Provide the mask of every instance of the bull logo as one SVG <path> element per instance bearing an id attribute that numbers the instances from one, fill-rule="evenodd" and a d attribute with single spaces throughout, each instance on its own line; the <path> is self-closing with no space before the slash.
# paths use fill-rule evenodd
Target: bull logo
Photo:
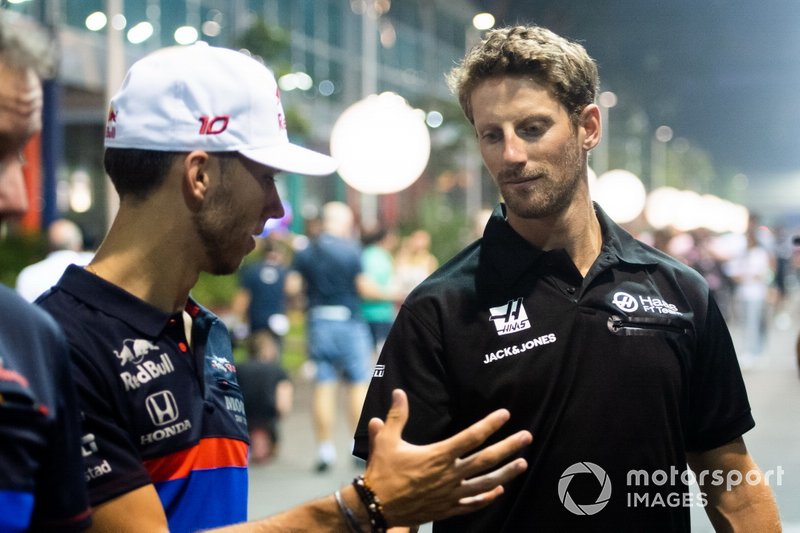
<path id="1" fill-rule="evenodd" d="M 157 350 L 158 346 L 144 339 L 125 339 L 121 351 L 113 351 L 123 367 L 130 363 L 135 365 L 141 363 L 146 354 L 153 350 Z"/>

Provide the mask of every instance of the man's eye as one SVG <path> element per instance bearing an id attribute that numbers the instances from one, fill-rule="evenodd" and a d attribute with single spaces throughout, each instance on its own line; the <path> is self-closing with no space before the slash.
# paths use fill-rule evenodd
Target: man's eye
<path id="1" fill-rule="evenodd" d="M 542 135 L 543 129 L 537 126 L 532 126 L 519 129 L 519 135 L 527 138 L 533 138 Z"/>
<path id="2" fill-rule="evenodd" d="M 483 132 L 480 137 L 482 141 L 489 142 L 495 142 L 501 137 L 495 132 Z"/>

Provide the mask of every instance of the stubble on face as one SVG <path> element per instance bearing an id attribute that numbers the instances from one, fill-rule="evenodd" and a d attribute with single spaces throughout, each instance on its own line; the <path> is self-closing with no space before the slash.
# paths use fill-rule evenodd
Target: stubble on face
<path id="1" fill-rule="evenodd" d="M 573 136 L 563 147 L 562 151 L 550 166 L 539 163 L 530 168 L 518 169 L 506 169 L 500 172 L 496 179 L 502 196 L 509 210 L 520 219 L 537 219 L 550 217 L 566 210 L 572 202 L 575 194 L 584 176 L 585 156 L 578 144 L 577 137 Z M 521 179 L 531 179 L 524 188 L 509 184 Z"/>
<path id="2" fill-rule="evenodd" d="M 220 184 L 209 197 L 205 206 L 193 215 L 196 230 L 203 246 L 209 267 L 208 272 L 213 275 L 229 275 L 237 270 L 243 258 L 242 245 L 235 242 L 234 237 L 239 234 L 244 223 L 240 216 L 236 216 L 237 210 L 235 204 L 231 176 L 223 176 L 227 172 L 221 171 L 219 176 Z"/>

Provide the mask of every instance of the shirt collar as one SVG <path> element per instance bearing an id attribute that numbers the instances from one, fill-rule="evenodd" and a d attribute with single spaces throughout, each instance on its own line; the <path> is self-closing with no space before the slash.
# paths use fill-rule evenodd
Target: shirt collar
<path id="1" fill-rule="evenodd" d="M 70 294 L 77 299 L 107 314 L 122 320 L 147 336 L 154 337 L 161 333 L 174 315 L 163 311 L 138 298 L 119 287 L 95 275 L 76 265 L 70 265 L 58 283 L 58 288 Z M 187 300 L 186 311 L 194 318 L 210 313 L 191 299 Z"/>
<path id="2" fill-rule="evenodd" d="M 485 228 L 482 241 L 477 279 L 478 294 L 494 296 L 495 291 L 505 296 L 506 290 L 514 286 L 517 280 L 539 260 L 545 252 L 527 241 L 512 229 L 505 217 L 506 206 L 501 203 L 495 207 Z M 657 263 L 642 245 L 608 216 L 599 205 L 594 203 L 595 212 L 601 227 L 603 238 L 600 256 L 597 261 L 603 267 L 618 261 L 633 264 L 651 265 Z"/>

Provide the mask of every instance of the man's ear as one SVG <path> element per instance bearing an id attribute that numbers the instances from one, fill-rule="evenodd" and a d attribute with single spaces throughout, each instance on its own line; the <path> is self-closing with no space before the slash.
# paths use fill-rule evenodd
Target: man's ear
<path id="1" fill-rule="evenodd" d="M 204 151 L 193 151 L 184 157 L 182 169 L 183 173 L 182 182 L 182 191 L 188 207 L 193 211 L 198 211 L 207 195 L 210 185 L 209 169 L 211 160 L 208 153 Z"/>
<path id="2" fill-rule="evenodd" d="M 602 133 L 601 115 L 599 107 L 595 104 L 589 104 L 584 108 L 580 114 L 578 125 L 580 132 L 582 135 L 581 141 L 583 149 L 589 151 L 598 145 L 600 141 Z"/>

